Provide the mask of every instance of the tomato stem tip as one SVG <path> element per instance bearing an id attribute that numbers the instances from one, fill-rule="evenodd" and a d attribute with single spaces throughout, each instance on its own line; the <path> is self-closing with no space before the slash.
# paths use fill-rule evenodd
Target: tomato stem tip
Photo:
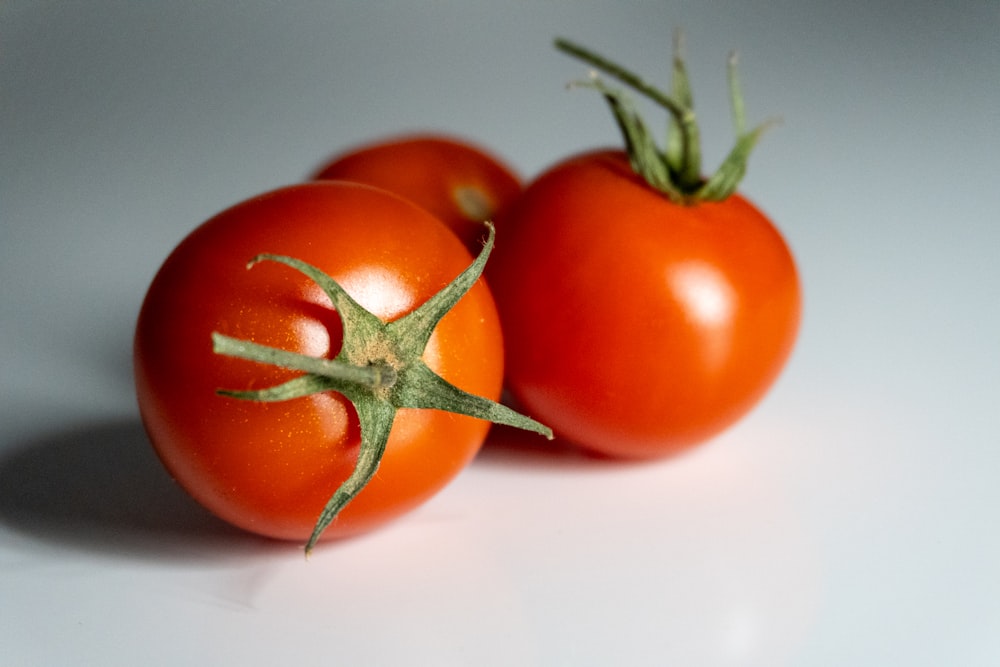
<path id="1" fill-rule="evenodd" d="M 679 30 L 675 33 L 671 93 L 665 93 L 626 68 L 599 54 L 564 38 L 557 38 L 554 43 L 557 49 L 588 64 L 596 70 L 588 79 L 577 84 L 595 89 L 604 97 L 621 131 L 632 168 L 652 187 L 679 204 L 692 205 L 702 201 L 722 201 L 735 192 L 745 174 L 749 155 L 763 131 L 773 124 L 770 120 L 750 130 L 746 129 L 744 100 L 738 76 L 738 58 L 735 51 L 730 53 L 727 65 L 728 82 L 736 137 L 735 144 L 714 173 L 706 179 L 702 173 L 700 130 L 693 107 L 693 98 L 684 57 L 684 34 Z M 631 99 L 623 92 L 604 83 L 598 71 L 622 83 L 628 88 L 654 102 L 669 114 L 666 139 L 662 148 L 655 141 Z"/>

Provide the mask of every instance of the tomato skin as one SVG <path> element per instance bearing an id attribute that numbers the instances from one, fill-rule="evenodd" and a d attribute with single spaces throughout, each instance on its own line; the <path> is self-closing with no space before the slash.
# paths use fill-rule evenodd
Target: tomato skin
<path id="1" fill-rule="evenodd" d="M 792 255 L 776 228 L 750 202 L 736 194 L 719 203 L 680 206 L 650 188 L 633 172 L 623 152 L 603 150 L 579 155 L 557 164 L 528 186 L 521 200 L 501 219 L 495 251 L 487 272 L 500 311 L 506 345 L 506 384 L 526 412 L 553 427 L 556 434 L 595 452 L 615 457 L 650 458 L 677 453 L 722 431 L 750 409 L 776 379 L 794 344 L 800 319 L 801 289 Z"/>
<path id="2" fill-rule="evenodd" d="M 268 261 L 247 269 L 247 261 L 263 252 L 292 256 L 315 265 L 339 282 L 360 304 L 388 322 L 416 308 L 468 266 L 472 257 L 442 223 L 410 202 L 371 187 L 351 183 L 319 182 L 282 188 L 234 206 L 199 226 L 171 253 L 152 282 L 139 315 L 134 342 L 135 382 L 140 413 L 153 445 L 168 470 L 189 493 L 219 517 L 247 530 L 273 538 L 306 541 L 329 497 L 353 469 L 361 436 L 353 406 L 337 393 L 324 393 L 277 403 L 250 402 L 216 395 L 216 390 L 262 388 L 293 378 L 298 373 L 214 354 L 210 336 L 213 331 L 313 356 L 334 356 L 340 348 L 341 324 L 326 295 L 302 273 Z M 437 411 L 400 409 L 377 475 L 343 511 L 323 535 L 324 539 L 366 532 L 421 504 L 454 477 L 477 453 L 490 426 L 484 421 Z M 438 324 L 423 359 L 439 375 L 469 392 L 496 400 L 502 384 L 502 341 L 494 301 L 482 280 Z"/>
<path id="3" fill-rule="evenodd" d="M 481 222 L 492 219 L 519 196 L 522 189 L 521 181 L 512 168 L 487 150 L 467 141 L 436 134 L 411 134 L 365 145 L 335 157 L 317 171 L 314 178 L 346 180 L 374 185 L 404 197 L 426 209 L 443 221 L 464 241 L 471 252 L 476 253 L 482 248 L 483 228 Z"/>

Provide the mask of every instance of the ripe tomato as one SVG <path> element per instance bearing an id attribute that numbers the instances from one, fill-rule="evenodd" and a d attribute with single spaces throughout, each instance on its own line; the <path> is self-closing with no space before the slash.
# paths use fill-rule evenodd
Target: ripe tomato
<path id="1" fill-rule="evenodd" d="M 522 186 L 514 171 L 499 158 L 484 149 L 465 141 L 437 135 L 408 135 L 361 147 L 336 157 L 317 172 L 315 178 L 348 180 L 377 186 L 398 194 L 425 208 L 446 223 L 463 241 L 474 255 L 482 246 L 483 220 L 490 220 L 520 194 Z"/>
<path id="2" fill-rule="evenodd" d="M 470 264 L 469 253 L 448 229 L 424 210 L 394 195 L 361 184 L 317 182 L 280 189 L 234 206 L 201 225 L 172 252 L 152 282 L 139 315 L 134 344 L 135 379 L 141 416 L 157 453 L 181 486 L 216 515 L 249 531 L 276 538 L 305 540 L 331 495 L 353 470 L 359 449 L 359 423 L 355 409 L 342 395 L 328 391 L 277 403 L 243 401 L 216 394 L 216 389 L 255 389 L 277 384 L 299 375 L 295 372 L 212 353 L 212 331 L 315 357 L 334 357 L 340 349 L 343 331 L 340 318 L 319 286 L 288 266 L 265 262 L 247 270 L 247 261 L 264 252 L 291 256 L 312 264 L 336 280 L 360 304 L 385 321 L 396 320 L 424 302 Z M 418 505 L 442 487 L 474 457 L 490 426 L 483 420 L 432 410 L 400 409 L 396 416 L 377 475 L 340 514 L 323 537 L 344 536 L 369 530 Z M 502 383 L 502 341 L 494 302 L 486 285 L 480 280 L 436 326 L 422 358 L 429 368 L 464 390 L 495 400 Z"/>
<path id="3" fill-rule="evenodd" d="M 487 273 L 499 306 L 506 344 L 507 384 L 524 409 L 550 425 L 557 434 L 599 453 L 624 457 L 653 457 L 675 452 L 716 434 L 750 409 L 776 377 L 794 345 L 800 314 L 800 287 L 793 259 L 781 236 L 763 214 L 737 193 L 718 203 L 678 204 L 651 188 L 632 168 L 623 151 L 597 151 L 576 156 L 551 168 L 527 188 L 521 200 L 501 218 L 495 252 Z"/>

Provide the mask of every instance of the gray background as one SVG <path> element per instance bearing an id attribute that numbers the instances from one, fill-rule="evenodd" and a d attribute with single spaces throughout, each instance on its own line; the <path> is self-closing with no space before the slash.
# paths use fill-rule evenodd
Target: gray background
<path id="1" fill-rule="evenodd" d="M 0 6 L 0 638 L 6 665 L 145 665 L 309 663 L 479 665 L 1000 665 L 1000 442 L 995 378 L 1000 377 L 1000 196 L 995 177 L 1000 169 L 1000 5 L 996 2 L 391 2 L 3 2 Z M 218 525 L 171 486 L 149 451 L 134 408 L 129 359 L 132 327 L 145 287 L 173 245 L 202 220 L 245 197 L 301 179 L 333 152 L 402 129 L 436 129 L 467 136 L 495 149 L 529 178 L 565 154 L 618 141 L 615 126 L 596 95 L 563 87 L 586 70 L 550 47 L 555 35 L 571 36 L 665 84 L 672 31 L 683 26 L 709 165 L 721 159 L 731 140 L 724 65 L 728 49 L 739 48 L 750 120 L 784 119 L 759 145 L 743 188 L 782 227 L 801 265 L 807 306 L 800 342 L 785 374 L 763 404 L 736 427 L 687 457 L 645 465 L 608 465 L 536 454 L 501 437 L 449 488 L 418 511 L 379 533 L 319 550 L 307 564 L 295 546 L 265 542 Z"/>

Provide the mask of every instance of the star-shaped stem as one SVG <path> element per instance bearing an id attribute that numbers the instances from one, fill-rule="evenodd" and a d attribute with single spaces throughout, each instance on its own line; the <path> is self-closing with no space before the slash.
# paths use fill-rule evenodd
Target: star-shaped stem
<path id="1" fill-rule="evenodd" d="M 214 352 L 220 354 L 301 371 L 305 374 L 277 386 L 253 391 L 218 390 L 220 394 L 238 399 L 257 401 L 284 401 L 326 391 L 340 392 L 355 406 L 361 429 L 361 446 L 355 469 L 333 494 L 320 515 L 306 546 L 307 555 L 341 510 L 361 491 L 374 475 L 382 458 L 397 410 L 401 408 L 437 409 L 470 416 L 539 433 L 552 439 L 551 429 L 498 403 L 459 389 L 431 370 L 422 360 L 424 350 L 437 324 L 479 279 L 493 246 L 495 232 L 492 224 L 486 222 L 489 233 L 483 250 L 470 266 L 439 292 L 412 312 L 392 322 L 385 323 L 358 303 L 335 281 L 316 267 L 287 256 L 264 254 L 252 259 L 250 267 L 261 261 L 281 263 L 301 272 L 321 287 L 331 300 L 343 324 L 343 342 L 340 352 L 332 359 L 317 358 L 213 333 Z"/>

